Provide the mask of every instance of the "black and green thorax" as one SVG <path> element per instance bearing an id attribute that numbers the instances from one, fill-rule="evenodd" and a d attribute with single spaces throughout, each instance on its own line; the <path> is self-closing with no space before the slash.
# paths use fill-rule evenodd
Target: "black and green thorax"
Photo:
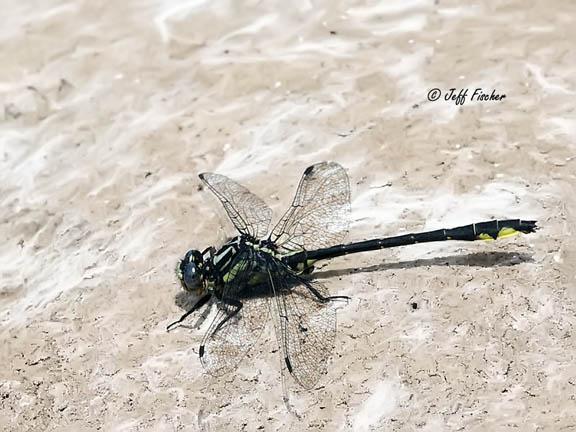
<path id="1" fill-rule="evenodd" d="M 225 284 L 238 283 L 237 277 L 248 273 L 250 277 L 249 281 L 244 281 L 243 286 L 253 286 L 264 283 L 268 280 L 270 271 L 278 266 L 287 266 L 283 259 L 287 256 L 279 252 L 273 243 L 268 240 L 256 241 L 246 236 L 238 236 L 231 239 L 217 250 L 213 250 L 209 257 L 205 259 L 203 271 L 207 290 L 212 291 L 218 296 Z M 300 262 L 291 261 L 288 267 L 297 274 L 310 273 L 313 269 L 314 260 L 304 260 Z"/>

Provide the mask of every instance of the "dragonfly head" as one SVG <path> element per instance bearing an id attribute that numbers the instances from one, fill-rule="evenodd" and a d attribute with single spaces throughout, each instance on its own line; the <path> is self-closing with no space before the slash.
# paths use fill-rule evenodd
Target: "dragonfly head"
<path id="1" fill-rule="evenodd" d="M 189 250 L 184 257 L 179 263 L 176 269 L 177 276 L 181 283 L 184 290 L 198 294 L 202 294 L 204 290 L 204 275 L 203 270 L 204 260 L 202 254 L 196 250 Z"/>

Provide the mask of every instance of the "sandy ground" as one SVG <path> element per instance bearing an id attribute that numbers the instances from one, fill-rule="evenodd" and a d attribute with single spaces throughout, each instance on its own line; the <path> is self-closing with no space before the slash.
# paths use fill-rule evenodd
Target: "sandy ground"
<path id="1" fill-rule="evenodd" d="M 406 431 L 566 431 L 576 429 L 576 312 L 574 219 L 576 214 L 575 7 L 572 1 L 530 3 L 522 1 L 453 2 L 443 1 L 376 2 L 312 1 L 281 2 L 183 1 L 4 1 L 0 38 L 0 296 L 0 429 L 8 431 L 299 431 L 303 430 Z M 292 396 L 299 418 L 287 412 L 283 403 L 276 343 L 271 329 L 234 375 L 216 379 L 203 372 L 197 353 L 204 328 L 164 330 L 194 300 L 182 295 L 172 269 L 186 249 L 217 244 L 234 231 L 208 192 L 198 192 L 198 172 L 215 171 L 237 179 L 266 200 L 278 215 L 287 207 L 304 167 L 321 160 L 334 160 L 346 167 L 351 178 L 353 218 L 350 240 L 459 225 L 494 218 L 537 218 L 542 228 L 537 234 L 496 242 L 430 244 L 333 260 L 317 274 L 334 293 L 353 297 L 339 312 L 336 348 L 328 373 L 317 389 Z M 427 92 L 433 88 L 495 91 L 507 96 L 500 102 L 427 101 Z"/>

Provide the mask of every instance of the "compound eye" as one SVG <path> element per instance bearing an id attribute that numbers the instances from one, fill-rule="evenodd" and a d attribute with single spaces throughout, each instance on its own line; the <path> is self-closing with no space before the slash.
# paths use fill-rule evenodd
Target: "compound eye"
<path id="1" fill-rule="evenodd" d="M 198 289 L 201 285 L 201 275 L 199 270 L 197 266 L 192 262 L 187 262 L 183 261 L 181 268 L 182 272 L 182 281 L 186 290 L 190 291 L 194 291 Z"/>

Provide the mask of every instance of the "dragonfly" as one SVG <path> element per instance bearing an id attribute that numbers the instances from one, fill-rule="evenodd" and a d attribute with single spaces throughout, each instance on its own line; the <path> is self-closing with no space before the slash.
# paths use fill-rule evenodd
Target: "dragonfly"
<path id="1" fill-rule="evenodd" d="M 537 228 L 536 221 L 515 219 L 492 220 L 451 228 L 348 243 L 343 243 L 348 232 L 351 211 L 349 178 L 344 168 L 336 162 L 320 162 L 308 167 L 304 172 L 291 205 L 271 230 L 272 211 L 263 200 L 238 183 L 223 175 L 205 172 L 198 176 L 221 203 L 238 233 L 219 248 L 210 246 L 202 251 L 190 249 L 178 263 L 176 273 L 183 289 L 199 296 L 197 302 L 179 319 L 168 326 L 168 332 L 209 303 L 216 303 L 216 313 L 199 346 L 200 361 L 209 374 L 219 376 L 233 372 L 256 344 L 267 325 L 272 320 L 282 360 L 282 375 L 285 369 L 304 389 L 312 389 L 327 371 L 327 365 L 334 348 L 336 335 L 336 302 L 350 299 L 346 296 L 332 296 L 325 285 L 311 276 L 317 262 L 351 254 L 427 242 L 455 240 L 463 241 L 494 240 L 512 236 L 519 233 L 533 233 Z"/>

